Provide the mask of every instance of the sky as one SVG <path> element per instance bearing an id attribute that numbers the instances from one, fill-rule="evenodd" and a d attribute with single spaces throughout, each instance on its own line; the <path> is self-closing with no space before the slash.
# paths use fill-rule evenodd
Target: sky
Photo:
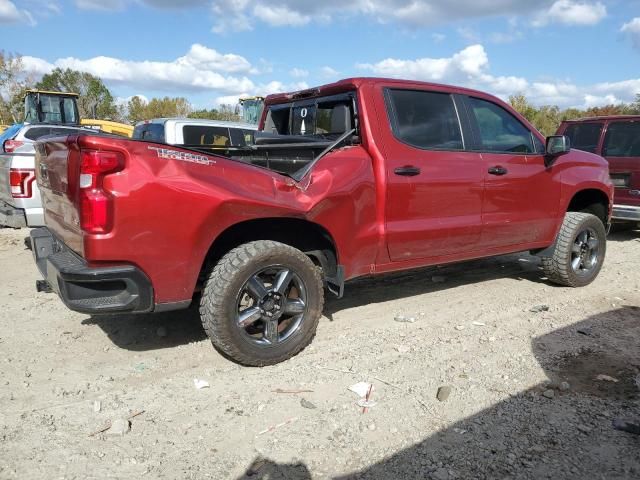
<path id="1" fill-rule="evenodd" d="M 238 97 L 304 89 L 353 76 L 380 76 L 412 79 L 466 86 L 486 91 L 506 99 L 509 95 L 524 94 L 533 104 L 583 108 L 632 100 L 640 93 L 640 0 L 351 0 L 81 0 L 0 0 L 0 49 L 22 55 L 24 65 L 36 79 L 56 67 L 73 68 L 100 76 L 117 98 L 167 96 L 184 96 L 197 108 L 211 108 L 223 103 L 235 104 Z"/>

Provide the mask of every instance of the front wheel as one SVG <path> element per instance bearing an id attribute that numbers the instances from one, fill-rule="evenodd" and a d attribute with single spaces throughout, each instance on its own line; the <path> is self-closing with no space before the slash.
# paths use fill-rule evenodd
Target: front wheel
<path id="1" fill-rule="evenodd" d="M 606 252 L 606 231 L 601 219 L 591 214 L 579 212 L 567 212 L 559 233 L 551 257 L 542 257 L 542 266 L 549 280 L 564 286 L 579 287 L 588 285 L 596 278 L 602 267 Z"/>
<path id="2" fill-rule="evenodd" d="M 255 241 L 240 246 L 227 253 L 214 268 L 208 280 L 201 299 L 200 312 L 202 323 L 214 346 L 233 360 L 245 365 L 254 366 L 272 365 L 293 357 L 309 344 L 314 337 L 324 303 L 323 283 L 318 269 L 304 253 L 288 245 L 271 241 Z"/>

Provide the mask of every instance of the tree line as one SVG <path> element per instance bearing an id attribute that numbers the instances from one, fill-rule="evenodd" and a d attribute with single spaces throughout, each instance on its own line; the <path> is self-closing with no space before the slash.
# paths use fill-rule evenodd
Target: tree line
<path id="1" fill-rule="evenodd" d="M 81 118 L 87 118 L 109 120 L 130 124 L 134 124 L 142 120 L 165 117 L 182 117 L 234 121 L 240 120 L 239 107 L 231 105 L 222 105 L 218 108 L 204 109 L 195 109 L 185 97 L 169 97 L 145 99 L 139 96 L 134 96 L 125 103 L 118 102 L 109 89 L 100 78 L 89 73 L 68 69 L 57 68 L 46 74 L 38 81 L 25 70 L 21 56 L 0 50 L 0 124 L 9 124 L 21 122 L 24 117 L 24 95 L 28 89 L 79 93 L 78 107 Z"/>
<path id="2" fill-rule="evenodd" d="M 640 115 L 640 92 L 635 96 L 635 101 L 630 103 L 621 103 L 583 109 L 572 108 L 562 109 L 554 105 L 546 105 L 538 107 L 531 104 L 525 95 L 521 94 L 510 96 L 509 101 L 512 107 L 522 115 L 542 133 L 547 136 L 554 134 L 562 121 L 581 118 L 601 116 L 620 115 Z"/>

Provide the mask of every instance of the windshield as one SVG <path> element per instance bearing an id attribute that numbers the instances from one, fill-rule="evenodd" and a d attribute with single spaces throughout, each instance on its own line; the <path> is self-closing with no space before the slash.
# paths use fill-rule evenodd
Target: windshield
<path id="1" fill-rule="evenodd" d="M 242 110 L 242 118 L 244 122 L 252 124 L 258 124 L 262 114 L 264 107 L 264 100 L 259 98 L 254 99 L 247 99 L 241 100 Z"/>
<path id="2" fill-rule="evenodd" d="M 75 98 L 56 95 L 40 94 L 28 94 L 25 98 L 25 122 L 35 123 L 79 124 L 79 120 L 76 105 Z"/>
<path id="3" fill-rule="evenodd" d="M 331 137 L 336 137 L 350 130 L 355 128 L 355 93 L 305 99 L 284 104 L 271 105 L 269 107 L 264 127 L 265 132 L 283 135 L 293 135 Z"/>

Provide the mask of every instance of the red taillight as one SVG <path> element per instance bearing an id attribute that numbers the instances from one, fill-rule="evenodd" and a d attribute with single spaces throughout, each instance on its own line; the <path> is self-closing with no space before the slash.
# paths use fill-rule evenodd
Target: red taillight
<path id="1" fill-rule="evenodd" d="M 6 140 L 3 145 L 3 148 L 6 153 L 12 153 L 19 147 L 25 144 L 24 143 L 23 141 L 11 140 Z"/>
<path id="2" fill-rule="evenodd" d="M 103 180 L 105 176 L 119 171 L 124 168 L 124 157 L 120 152 L 85 150 L 81 150 L 81 157 L 79 183 L 79 197 L 80 225 L 85 232 L 93 234 L 103 234 L 109 232 L 112 226 L 113 214 L 112 205 L 113 201 L 111 193 L 103 189 Z"/>
<path id="3" fill-rule="evenodd" d="M 11 192 L 13 198 L 30 198 L 32 195 L 32 185 L 35 179 L 35 171 L 30 169 L 10 169 L 9 176 Z"/>

